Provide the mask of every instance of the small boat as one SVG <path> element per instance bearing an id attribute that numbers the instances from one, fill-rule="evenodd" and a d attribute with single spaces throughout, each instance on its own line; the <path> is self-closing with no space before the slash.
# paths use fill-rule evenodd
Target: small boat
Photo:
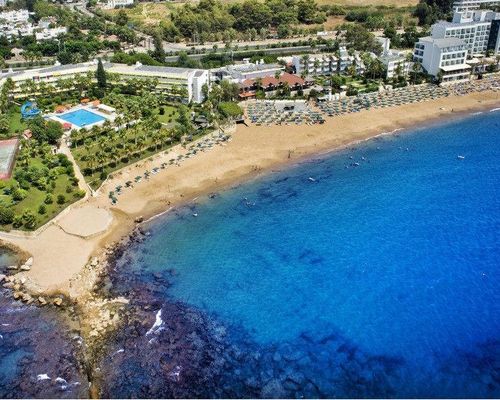
<path id="1" fill-rule="evenodd" d="M 459 155 L 456 157 L 459 159 L 465 159 L 465 156 Z"/>
<path id="2" fill-rule="evenodd" d="M 194 216 L 192 217 L 196 217 L 199 215 L 196 213 L 191 214 Z"/>
<path id="3" fill-rule="evenodd" d="M 312 182 L 316 182 L 316 180 L 314 178 L 310 177 L 307 179 Z"/>

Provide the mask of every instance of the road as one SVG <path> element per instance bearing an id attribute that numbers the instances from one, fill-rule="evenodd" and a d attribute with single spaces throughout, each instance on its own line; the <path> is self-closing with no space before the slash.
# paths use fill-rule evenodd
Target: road
<path id="1" fill-rule="evenodd" d="M 251 41 L 233 42 L 233 50 L 240 53 L 246 51 L 251 51 L 258 50 L 266 53 L 281 52 L 289 52 L 290 50 L 303 51 L 310 46 L 291 47 L 276 49 L 263 49 L 262 47 L 275 44 L 297 42 L 319 37 L 315 35 L 308 35 L 310 36 L 282 39 L 268 39 Z M 213 50 L 215 44 L 218 48 L 218 53 L 223 53 L 226 45 L 222 42 L 212 42 L 201 45 L 194 46 L 184 43 L 175 43 L 163 41 L 163 47 L 166 53 L 178 53 L 182 51 L 188 52 L 189 57 L 195 59 L 201 58 L 204 54 L 189 54 L 194 49 L 198 51 L 203 50 Z M 153 37 L 137 29 L 133 29 L 137 36 L 141 39 L 141 43 L 133 49 L 136 51 L 145 52 L 153 49 Z M 71 9 L 89 16 L 95 16 L 93 12 L 87 9 L 85 2 L 75 2 L 73 3 L 63 3 L 63 5 Z M 334 31 L 320 37 L 329 40 L 335 37 Z M 169 56 L 166 61 L 171 62 L 177 60 L 177 56 Z M 237 51 L 235 48 L 237 45 Z M 113 22 L 108 23 L 113 24 Z"/>

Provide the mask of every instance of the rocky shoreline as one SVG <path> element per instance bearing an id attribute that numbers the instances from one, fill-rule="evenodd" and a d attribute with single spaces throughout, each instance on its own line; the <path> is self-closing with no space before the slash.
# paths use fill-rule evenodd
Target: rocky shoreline
<path id="1" fill-rule="evenodd" d="M 151 274 L 146 271 L 132 271 L 117 262 L 127 262 L 127 251 L 146 240 L 150 234 L 138 224 L 133 232 L 106 251 L 106 272 L 98 283 L 95 293 L 103 298 L 127 298 L 130 302 L 125 305 L 121 314 L 120 328 L 110 331 L 101 343 L 101 352 L 95 360 L 99 375 L 94 377 L 101 397 L 228 398 L 242 397 L 246 398 L 354 397 L 384 397 L 394 395 L 393 385 L 397 382 L 401 360 L 368 355 L 332 330 L 317 338 L 304 334 L 296 342 L 267 345 L 256 343 L 242 327 L 226 326 L 216 318 L 187 305 L 169 298 L 166 293 L 176 272 L 170 269 Z"/>

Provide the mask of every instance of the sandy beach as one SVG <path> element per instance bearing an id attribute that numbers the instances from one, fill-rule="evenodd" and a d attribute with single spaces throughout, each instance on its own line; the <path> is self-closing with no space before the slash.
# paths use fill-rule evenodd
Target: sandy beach
<path id="1" fill-rule="evenodd" d="M 326 119 L 325 124 L 309 126 L 239 126 L 229 142 L 213 148 L 181 162 L 179 166 L 171 165 L 157 174 L 125 190 L 118 198 L 118 203 L 112 206 L 108 197 L 108 192 L 148 170 L 185 152 L 180 146 L 120 171 L 104 184 L 97 195 L 74 205 L 56 221 L 36 235 L 18 235 L 0 232 L 0 239 L 9 244 L 14 245 L 33 256 L 32 270 L 18 273 L 26 279 L 25 286 L 32 291 L 40 293 L 62 293 L 76 298 L 92 288 L 96 275 L 92 273 L 91 257 L 102 254 L 104 249 L 132 230 L 138 217 L 149 218 L 170 208 L 244 180 L 252 178 L 316 154 L 326 152 L 400 128 L 426 125 L 436 120 L 457 118 L 468 113 L 500 107 L 499 93 L 484 92 L 460 96 L 453 96 L 425 102 L 401 106 L 360 112 Z"/>

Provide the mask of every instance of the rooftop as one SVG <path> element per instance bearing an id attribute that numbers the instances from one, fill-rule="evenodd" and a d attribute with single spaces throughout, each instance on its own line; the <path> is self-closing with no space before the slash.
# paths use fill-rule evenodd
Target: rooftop
<path id="1" fill-rule="evenodd" d="M 429 36 L 425 37 L 420 38 L 420 41 L 423 41 L 431 43 L 437 47 L 440 48 L 444 48 L 448 47 L 466 45 L 466 43 L 461 39 L 453 37 L 447 38 L 433 38 Z"/>

